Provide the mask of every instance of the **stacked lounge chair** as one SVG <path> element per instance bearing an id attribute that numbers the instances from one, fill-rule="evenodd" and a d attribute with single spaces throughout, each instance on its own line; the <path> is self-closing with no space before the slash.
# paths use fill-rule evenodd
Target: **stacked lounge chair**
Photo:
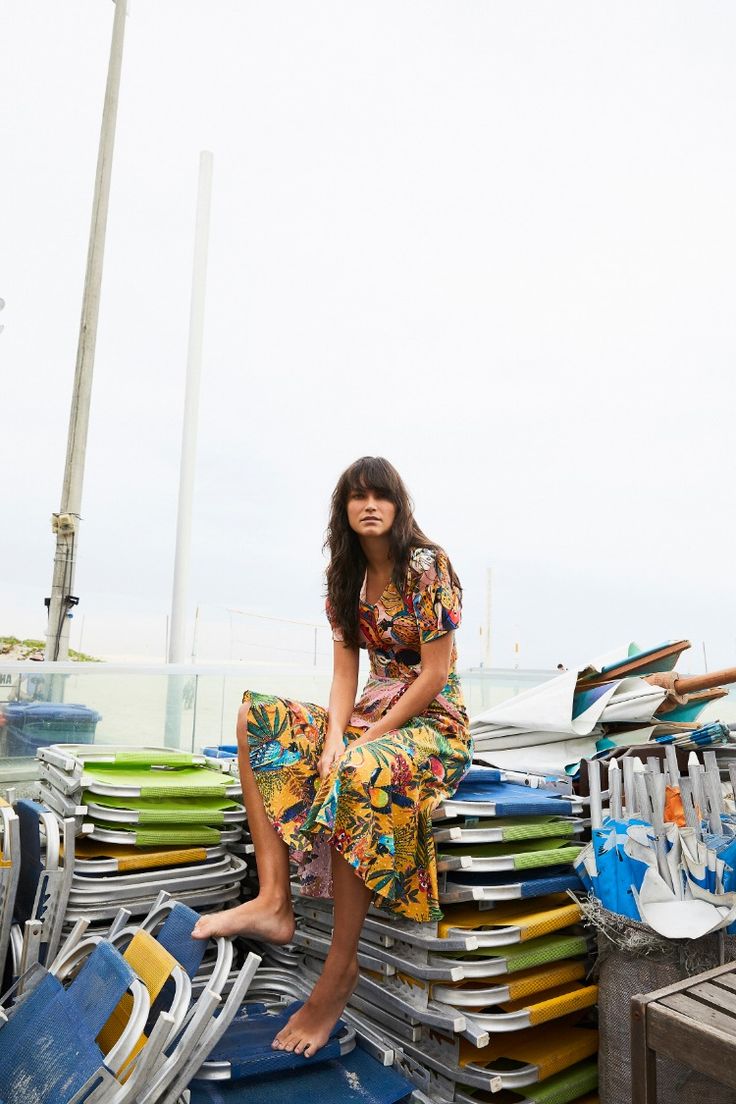
<path id="1" fill-rule="evenodd" d="M 241 845 L 244 814 L 237 783 L 229 776 L 206 767 L 204 757 L 158 749 L 122 749 L 85 745 L 63 745 L 39 749 L 39 801 L 23 800 L 16 802 L 21 831 L 22 889 L 16 903 L 13 939 L 13 972 L 16 976 L 34 960 L 44 963 L 54 956 L 61 938 L 81 919 L 102 931 L 124 908 L 129 916 L 144 916 L 162 890 L 174 893 L 183 903 L 202 910 L 218 909 L 240 897 L 241 882 L 248 870 L 244 857 L 231 852 L 228 847 Z"/>
<path id="2" fill-rule="evenodd" d="M 207 948 L 190 937 L 197 914 L 175 902 L 159 903 L 143 924 L 125 928 L 119 920 L 106 935 L 90 935 L 81 921 L 46 968 L 37 963 L 2 999 L 0 1022 L 0 1096 L 6 1104 L 78 1104 L 82 1099 L 92 1104 L 177 1102 L 191 1062 L 202 1058 L 219 1039 L 238 1010 L 260 960 L 251 955 L 243 965 L 225 1001 L 224 986 L 232 957 L 232 943 L 217 939 L 216 962 L 208 986 L 192 999 L 191 977 Z"/>
<path id="3" fill-rule="evenodd" d="M 404 1054 L 423 1074 L 432 1101 L 465 1101 L 491 1098 L 501 1102 L 554 1100 L 560 1104 L 576 1101 L 596 1089 L 597 1033 L 582 1023 L 597 997 L 597 988 L 587 982 L 589 944 L 580 926 L 581 910 L 565 891 L 581 887 L 572 864 L 580 852 L 581 802 L 541 788 L 535 789 L 511 783 L 497 770 L 473 767 L 452 799 L 437 811 L 436 826 L 443 920 L 417 925 L 372 908 L 360 942 L 361 979 L 346 1011 Z M 301 896 L 295 887 L 295 909 L 300 919 L 294 943 L 304 954 L 304 980 L 311 985 L 329 948 L 331 903 Z"/>

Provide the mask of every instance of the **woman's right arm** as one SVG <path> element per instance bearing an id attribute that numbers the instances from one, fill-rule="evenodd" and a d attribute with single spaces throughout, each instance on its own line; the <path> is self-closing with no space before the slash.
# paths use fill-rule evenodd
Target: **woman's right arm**
<path id="1" fill-rule="evenodd" d="M 339 641 L 334 641 L 333 675 L 328 708 L 328 721 L 324 747 L 318 766 L 320 777 L 324 778 L 344 752 L 343 735 L 349 723 L 354 707 L 357 693 L 359 664 L 359 648 L 347 646 Z"/>

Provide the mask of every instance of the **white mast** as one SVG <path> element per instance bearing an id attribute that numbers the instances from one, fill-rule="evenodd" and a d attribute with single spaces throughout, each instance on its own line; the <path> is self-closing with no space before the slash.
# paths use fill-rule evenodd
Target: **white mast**
<path id="1" fill-rule="evenodd" d="M 60 513 L 52 515 L 52 526 L 56 539 L 51 595 L 47 602 L 49 612 L 45 658 L 49 660 L 64 660 L 68 658 L 69 626 L 67 615 L 79 600 L 74 596 L 74 583 L 93 372 L 94 364 L 111 174 L 121 71 L 127 0 L 115 0 L 115 11 L 99 147 L 73 393 L 71 406 Z"/>
<path id="2" fill-rule="evenodd" d="M 189 578 L 192 517 L 202 356 L 213 164 L 212 152 L 200 151 L 199 172 L 189 326 L 189 331 L 180 470 L 175 559 L 167 661 L 173 664 L 186 662 L 186 619 Z M 180 745 L 182 702 L 186 679 L 170 675 L 167 681 L 167 697 L 165 727 L 165 746 L 176 747 Z"/>
<path id="3" fill-rule="evenodd" d="M 203 340 L 206 283 L 213 163 L 213 154 L 208 151 L 200 151 L 199 175 L 190 312 L 186 382 L 181 454 L 175 561 L 168 652 L 168 663 L 185 663 L 186 653 L 186 607 L 189 577 L 192 514 Z"/>

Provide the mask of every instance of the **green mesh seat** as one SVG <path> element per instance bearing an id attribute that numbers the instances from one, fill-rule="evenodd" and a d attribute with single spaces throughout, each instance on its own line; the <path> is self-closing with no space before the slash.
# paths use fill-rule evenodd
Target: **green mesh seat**
<path id="1" fill-rule="evenodd" d="M 135 797 L 127 798 L 95 793 L 86 789 L 82 796 L 83 803 L 87 806 L 91 817 L 132 824 L 149 825 L 177 824 L 182 825 L 206 824 L 214 826 L 240 822 L 246 818 L 243 806 L 225 797 L 190 797 L 185 799 L 158 797 Z"/>
<path id="2" fill-rule="evenodd" d="M 436 842 L 464 841 L 468 843 L 496 843 L 548 838 L 565 838 L 570 839 L 582 831 L 582 823 L 579 819 L 553 816 L 518 817 L 488 819 L 476 817 L 466 817 L 459 824 L 435 829 L 434 834 Z"/>
<path id="3" fill-rule="evenodd" d="M 574 933 L 559 933 L 503 947 L 485 947 L 448 954 L 448 958 L 455 962 L 463 963 L 466 977 L 492 977 L 509 974 L 573 957 L 586 955 L 588 951 L 588 942 L 585 936 Z"/>
<path id="4" fill-rule="evenodd" d="M 145 826 L 97 820 L 93 818 L 91 837 L 104 842 L 130 844 L 144 847 L 157 846 L 187 846 L 202 845 L 206 846 L 229 842 L 236 842 L 240 837 L 240 831 L 237 827 L 230 829 L 220 829 L 206 825 L 196 824 L 192 825 L 160 824 Z"/>
<path id="5" fill-rule="evenodd" d="M 480 872 L 492 872 L 510 870 L 523 870 L 572 863 L 582 850 L 581 846 L 560 838 L 554 839 L 529 839 L 516 842 L 488 843 L 466 843 L 462 841 L 454 848 L 443 849 L 439 854 L 438 870 L 450 870 L 467 869 Z"/>

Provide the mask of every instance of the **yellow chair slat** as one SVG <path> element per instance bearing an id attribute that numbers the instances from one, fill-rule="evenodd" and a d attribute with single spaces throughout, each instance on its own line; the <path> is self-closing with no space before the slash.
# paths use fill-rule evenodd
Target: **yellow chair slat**
<path id="1" fill-rule="evenodd" d="M 594 1029 L 574 1026 L 579 1016 L 570 1016 L 551 1024 L 542 1031 L 537 1028 L 528 1028 L 518 1032 L 502 1034 L 492 1039 L 486 1047 L 477 1049 L 466 1039 L 460 1038 L 460 1065 L 474 1064 L 491 1068 L 494 1062 L 505 1059 L 511 1060 L 520 1064 L 536 1066 L 539 1072 L 539 1081 L 543 1080 L 597 1053 L 598 1047 L 598 1032 Z"/>
<path id="2" fill-rule="evenodd" d="M 580 922 L 582 914 L 580 908 L 564 894 L 551 896 L 541 905 L 535 902 L 520 903 L 515 902 L 485 911 L 478 910 L 476 903 L 459 906 L 451 906 L 446 909 L 444 919 L 438 923 L 438 932 L 441 937 L 446 938 L 451 928 L 460 928 L 470 930 L 516 927 L 520 928 L 520 941 L 524 942 Z"/>

